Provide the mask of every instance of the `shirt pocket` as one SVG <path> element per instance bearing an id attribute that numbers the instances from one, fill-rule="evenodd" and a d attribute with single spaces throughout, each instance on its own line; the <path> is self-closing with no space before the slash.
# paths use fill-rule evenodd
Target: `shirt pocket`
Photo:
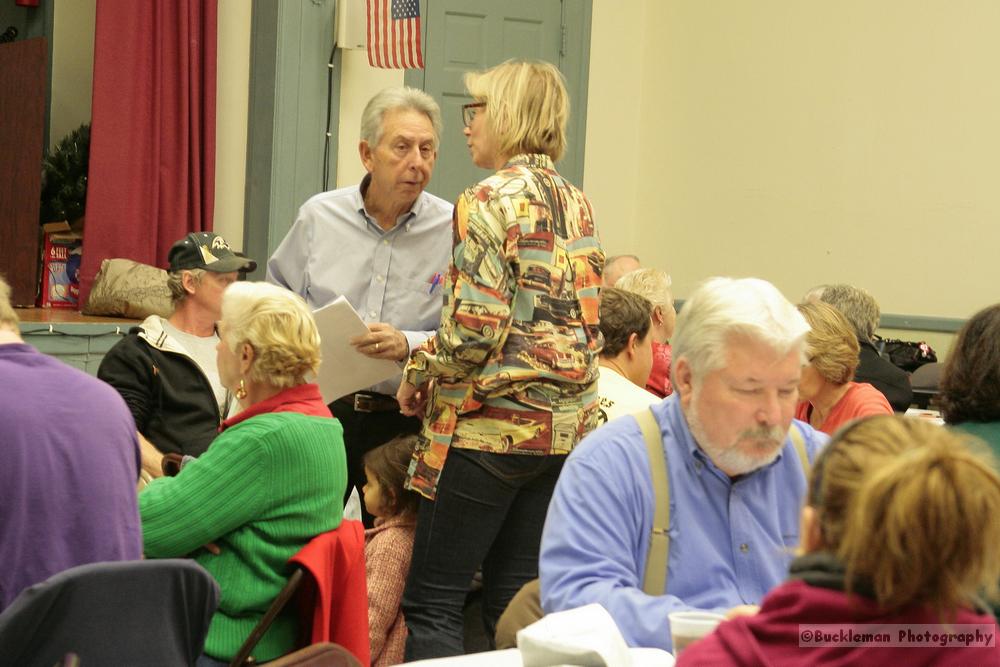
<path id="1" fill-rule="evenodd" d="M 401 289 L 405 291 L 418 293 L 426 297 L 440 290 L 441 281 L 433 285 L 433 276 L 429 275 L 426 279 L 420 279 L 405 277 L 400 277 L 396 278 L 396 282 Z M 432 285 L 434 288 L 432 293 Z"/>

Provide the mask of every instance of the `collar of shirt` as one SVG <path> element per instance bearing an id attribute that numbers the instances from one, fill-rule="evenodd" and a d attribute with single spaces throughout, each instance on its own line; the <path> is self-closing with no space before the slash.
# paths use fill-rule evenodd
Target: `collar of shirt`
<path id="1" fill-rule="evenodd" d="M 410 210 L 397 218 L 396 226 L 389 230 L 382 230 L 375 221 L 374 217 L 369 214 L 366 209 L 364 198 L 372 179 L 371 173 L 367 173 L 362 180 L 358 190 L 354 195 L 354 207 L 361 215 L 367 224 L 373 226 L 382 233 L 388 233 L 397 229 L 405 222 L 407 226 L 415 223 L 419 217 L 424 207 L 424 193 L 422 190 L 410 208 Z"/>
<path id="2" fill-rule="evenodd" d="M 527 153 L 515 155 L 509 159 L 504 168 L 521 165 L 543 169 L 551 170 L 555 169 L 554 163 L 549 155 L 541 153 Z"/>
<path id="3" fill-rule="evenodd" d="M 791 550 L 798 542 L 799 508 L 806 488 L 798 461 L 778 459 L 769 465 L 732 480 L 714 465 L 693 441 L 677 398 L 672 396 L 653 408 L 663 428 L 669 429 L 670 436 L 665 443 L 670 464 L 670 491 L 676 514 L 672 514 L 672 531 L 677 539 L 671 543 L 669 588 L 690 606 L 702 609 L 728 608 L 740 603 L 758 603 L 765 593 L 785 577 Z M 707 588 L 690 574 L 696 571 L 712 572 L 717 585 Z M 672 465 L 680 458 L 686 465 Z"/>
<path id="4" fill-rule="evenodd" d="M 331 413 L 323 402 L 317 383 L 307 383 L 285 389 L 274 396 L 254 404 L 223 422 L 221 427 L 220 432 L 252 417 L 262 414 L 280 412 L 297 412 L 308 416 L 331 417 Z"/>

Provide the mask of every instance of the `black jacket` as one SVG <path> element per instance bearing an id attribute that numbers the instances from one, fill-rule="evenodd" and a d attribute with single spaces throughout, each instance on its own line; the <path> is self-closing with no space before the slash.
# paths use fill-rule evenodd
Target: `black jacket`
<path id="1" fill-rule="evenodd" d="M 213 389 L 208 379 L 195 362 L 178 343 L 164 332 L 158 316 L 151 316 L 139 327 L 135 327 L 106 354 L 98 370 L 98 377 L 112 386 L 121 394 L 133 415 L 139 432 L 163 453 L 175 453 L 197 456 L 204 452 L 217 435 L 221 417 Z"/>
<path id="2" fill-rule="evenodd" d="M 907 373 L 879 355 L 877 350 L 872 343 L 860 340 L 860 359 L 855 375 L 855 381 L 870 383 L 882 392 L 895 412 L 905 412 L 911 404 L 913 399 L 913 394 L 909 377 Z"/>

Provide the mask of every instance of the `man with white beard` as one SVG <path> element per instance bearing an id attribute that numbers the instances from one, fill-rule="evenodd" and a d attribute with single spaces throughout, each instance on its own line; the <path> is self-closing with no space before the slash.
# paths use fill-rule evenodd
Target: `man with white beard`
<path id="1" fill-rule="evenodd" d="M 673 339 L 672 379 L 676 393 L 651 408 L 666 461 L 666 483 L 654 495 L 653 480 L 663 464 L 651 459 L 637 418 L 626 416 L 597 429 L 574 450 L 564 466 L 549 508 L 541 544 L 540 567 L 542 607 L 548 613 L 598 602 L 611 613 L 629 645 L 672 649 L 668 613 L 693 609 L 726 613 L 751 613 L 767 591 L 785 579 L 799 536 L 799 512 L 807 487 L 807 470 L 827 437 L 794 419 L 808 324 L 774 286 L 762 280 L 714 278 L 703 283 L 683 305 Z M 650 550 L 657 496 L 669 498 L 668 547 Z M 657 575 L 666 581 L 651 595 L 646 561 L 664 564 Z"/>

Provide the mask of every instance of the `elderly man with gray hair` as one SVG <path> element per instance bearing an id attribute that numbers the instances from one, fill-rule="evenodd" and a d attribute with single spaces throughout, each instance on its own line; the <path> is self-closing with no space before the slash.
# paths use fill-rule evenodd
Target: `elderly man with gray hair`
<path id="1" fill-rule="evenodd" d="M 437 329 L 441 315 L 443 275 L 449 264 L 452 241 L 452 205 L 424 191 L 435 165 L 442 124 L 439 106 L 428 94 L 409 87 L 383 89 L 368 102 L 361 119 L 360 158 L 367 172 L 360 184 L 318 194 L 302 205 L 293 226 L 268 262 L 268 280 L 300 294 L 313 310 L 344 296 L 369 326 L 369 332 L 350 341 L 361 355 L 401 362 Z M 337 400 L 329 407 L 343 425 L 349 472 L 347 494 L 366 483 L 361 459 L 367 451 L 402 433 L 416 433 L 422 424 L 419 418 L 402 416 L 395 395 L 402 375 Z M 365 524 L 370 526 L 374 518 L 365 511 Z"/>
<path id="2" fill-rule="evenodd" d="M 907 373 L 879 355 L 878 349 L 874 345 L 874 337 L 880 321 L 880 308 L 878 303 L 868 291 L 848 284 L 825 285 L 818 294 L 819 300 L 832 306 L 842 313 L 854 328 L 860 347 L 859 362 L 854 375 L 854 381 L 870 383 L 883 394 L 896 412 L 905 412 L 912 402 L 913 394 L 910 379 Z"/>
<path id="3" fill-rule="evenodd" d="M 699 286 L 680 311 L 672 343 L 674 394 L 646 411 L 612 421 L 593 432 L 571 453 L 562 471 L 546 516 L 540 555 L 542 609 L 550 613 L 597 602 L 609 611 L 630 646 L 671 648 L 669 613 L 685 610 L 746 613 L 774 586 L 784 580 L 799 537 L 799 510 L 807 488 L 807 469 L 827 437 L 793 418 L 805 353 L 806 320 L 770 283 L 755 279 L 714 278 Z"/>

